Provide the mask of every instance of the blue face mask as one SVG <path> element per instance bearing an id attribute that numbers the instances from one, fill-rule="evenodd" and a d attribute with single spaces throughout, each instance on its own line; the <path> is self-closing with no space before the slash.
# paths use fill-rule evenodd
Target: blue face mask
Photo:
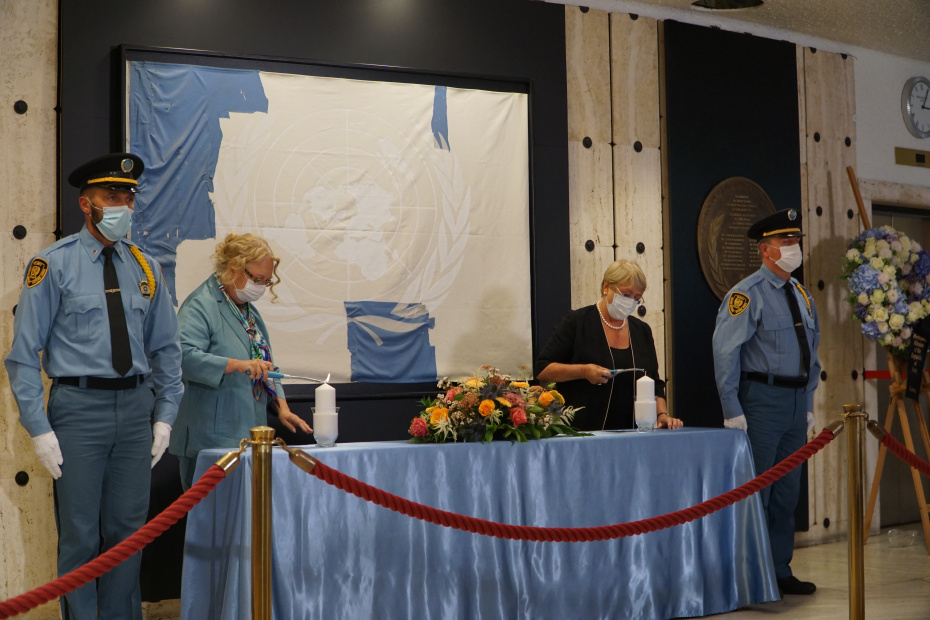
<path id="1" fill-rule="evenodd" d="M 99 232 L 107 239 L 114 242 L 126 236 L 130 231 L 132 223 L 132 210 L 126 205 L 100 208 L 95 206 L 91 201 L 92 207 L 101 211 L 103 215 L 101 220 L 95 224 Z"/>

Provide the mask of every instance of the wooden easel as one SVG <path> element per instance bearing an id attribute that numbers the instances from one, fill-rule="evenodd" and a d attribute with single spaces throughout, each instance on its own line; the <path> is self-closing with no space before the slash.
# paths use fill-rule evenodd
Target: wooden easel
<path id="1" fill-rule="evenodd" d="M 886 352 L 892 382 L 889 388 L 890 400 L 884 424 L 885 431 L 890 433 L 893 427 L 896 411 L 900 420 L 905 445 L 909 451 L 914 452 L 914 446 L 905 404 L 906 381 L 902 375 L 908 365 Z M 884 461 L 887 451 L 885 446 L 881 444 L 865 516 L 864 529 L 865 540 L 867 540 L 878 492 Z M 924 493 L 920 475 L 914 468 L 910 468 L 920 512 L 926 548 L 930 555 L 930 515 Z M 913 402 L 926 455 L 930 455 L 930 435 L 919 400 Z M 920 391 L 930 401 L 930 384 L 924 374 Z"/>

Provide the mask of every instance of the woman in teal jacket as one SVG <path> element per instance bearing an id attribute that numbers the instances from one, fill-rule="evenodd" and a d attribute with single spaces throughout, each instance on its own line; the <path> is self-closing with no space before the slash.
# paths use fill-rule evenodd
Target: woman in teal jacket
<path id="1" fill-rule="evenodd" d="M 241 439 L 248 437 L 250 428 L 267 425 L 266 413 L 269 403 L 274 403 L 279 418 L 283 425 L 294 433 L 298 427 L 307 434 L 312 430 L 307 423 L 288 408 L 280 380 L 268 378 L 268 372 L 275 370 L 267 328 L 254 303 L 270 288 L 273 298 L 279 261 L 266 241 L 257 235 L 229 233 L 213 255 L 215 271 L 183 303 L 178 314 L 182 355 L 182 371 L 185 390 L 171 436 L 169 451 L 179 457 L 182 484 L 185 490 L 192 485 L 197 456 L 200 450 L 211 448 L 238 448 Z"/>

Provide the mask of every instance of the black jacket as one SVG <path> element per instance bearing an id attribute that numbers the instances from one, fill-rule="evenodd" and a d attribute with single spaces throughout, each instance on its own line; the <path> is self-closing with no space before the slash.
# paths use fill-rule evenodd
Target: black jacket
<path id="1" fill-rule="evenodd" d="M 596 306 L 590 305 L 568 313 L 556 328 L 534 365 L 534 375 L 538 374 L 551 363 L 577 364 L 594 363 L 609 369 L 631 367 L 630 358 L 655 381 L 655 393 L 657 397 L 665 397 L 665 382 L 658 377 L 658 364 L 653 336 L 649 325 L 634 316 L 628 317 L 632 354 L 627 350 L 611 350 L 607 342 Z M 575 417 L 573 426 L 582 430 L 600 430 L 604 428 L 634 428 L 633 382 L 643 375 L 639 373 L 621 373 L 604 385 L 594 385 L 583 379 L 559 383 L 557 388 L 564 397 L 567 405 L 584 408 Z M 623 364 L 618 358 L 626 358 Z"/>

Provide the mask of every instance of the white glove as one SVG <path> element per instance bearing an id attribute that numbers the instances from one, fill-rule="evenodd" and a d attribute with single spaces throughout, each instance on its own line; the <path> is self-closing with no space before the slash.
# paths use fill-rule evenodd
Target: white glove
<path id="1" fill-rule="evenodd" d="M 747 424 L 746 419 L 744 415 L 740 415 L 730 418 L 724 418 L 724 427 L 731 429 L 737 429 L 747 431 Z"/>
<path id="2" fill-rule="evenodd" d="M 54 431 L 50 431 L 32 438 L 34 443 L 35 451 L 41 463 L 56 481 L 62 474 L 60 466 L 63 462 L 63 458 L 61 452 L 59 442 Z"/>
<path id="3" fill-rule="evenodd" d="M 814 421 L 814 417 L 812 412 L 807 412 L 807 433 L 809 434 L 813 428 L 815 423 Z"/>
<path id="4" fill-rule="evenodd" d="M 171 431 L 171 426 L 164 422 L 159 421 L 154 423 L 153 428 L 153 442 L 151 452 L 152 457 L 151 466 L 153 468 L 163 455 L 168 445 Z"/>

